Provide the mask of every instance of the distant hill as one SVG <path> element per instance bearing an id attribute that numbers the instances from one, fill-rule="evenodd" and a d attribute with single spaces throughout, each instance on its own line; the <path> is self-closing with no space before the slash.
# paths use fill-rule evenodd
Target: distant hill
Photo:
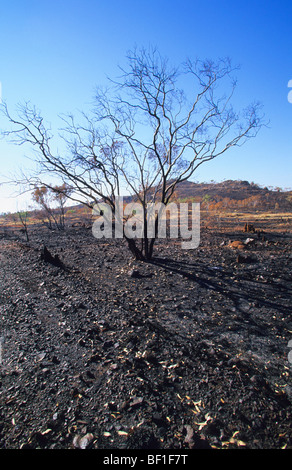
<path id="1" fill-rule="evenodd" d="M 253 183 L 249 183 L 248 181 L 241 181 L 227 180 L 219 183 L 214 182 L 208 183 L 198 183 L 187 181 L 180 183 L 177 187 L 177 193 L 179 197 L 203 197 L 207 194 L 212 197 L 218 199 L 228 198 L 236 200 L 240 200 L 248 198 L 252 196 L 265 195 L 272 193 L 268 188 L 261 188 L 257 185 Z"/>
<path id="2" fill-rule="evenodd" d="M 195 202 L 202 202 L 206 201 L 218 206 L 223 203 L 225 207 L 233 207 L 241 209 L 254 208 L 258 210 L 277 210 L 292 211 L 292 191 L 283 191 L 280 189 L 270 189 L 267 187 L 262 187 L 252 182 L 237 180 L 226 180 L 222 182 L 199 183 L 188 181 L 183 182 L 178 184 L 174 195 L 174 199 L 180 201 L 188 200 Z M 132 201 L 132 196 L 125 196 L 123 201 L 128 202 Z M 290 196 L 290 202 L 288 199 Z M 76 207 L 82 207 L 79 205 Z"/>
<path id="3" fill-rule="evenodd" d="M 250 202 L 251 205 L 260 209 L 283 209 L 292 211 L 292 191 L 273 190 L 266 187 L 263 188 L 254 183 L 238 180 L 227 180 L 219 183 L 214 182 L 208 183 L 198 183 L 187 181 L 178 184 L 176 192 L 176 198 L 180 199 L 192 199 L 201 202 L 205 200 L 216 203 L 223 202 L 230 205 L 234 204 L 240 206 L 239 201 L 245 201 L 244 207 Z M 290 202 L 288 199 L 290 195 Z"/>

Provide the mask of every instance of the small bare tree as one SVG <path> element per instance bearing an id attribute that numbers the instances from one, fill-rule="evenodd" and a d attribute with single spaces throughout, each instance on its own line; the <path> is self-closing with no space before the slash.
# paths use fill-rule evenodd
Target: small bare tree
<path id="1" fill-rule="evenodd" d="M 67 200 L 69 199 L 72 192 L 72 188 L 64 183 L 63 184 L 58 186 L 58 185 L 54 186 L 51 191 L 52 191 L 53 200 L 57 205 L 56 209 L 57 213 L 59 216 L 58 225 L 62 230 L 65 229 L 65 205 Z"/>
<path id="2" fill-rule="evenodd" d="M 34 179 L 43 184 L 43 174 L 55 174 L 73 190 L 69 197 L 74 201 L 90 203 L 104 200 L 116 211 L 116 199 L 126 188 L 143 207 L 144 228 L 141 240 L 125 237 L 134 256 L 139 259 L 151 259 L 158 228 L 158 218 L 155 222 L 155 231 L 149 239 L 147 227 L 149 202 L 159 202 L 165 205 L 169 202 L 178 184 L 192 177 L 199 166 L 222 155 L 233 147 L 243 144 L 248 139 L 255 136 L 263 123 L 259 105 L 253 104 L 240 113 L 234 111 L 231 101 L 236 85 L 233 75 L 234 70 L 229 60 L 210 61 L 188 60 L 178 68 L 171 67 L 166 59 L 162 58 L 156 50 L 146 51 L 129 52 L 127 69 L 121 69 L 120 79 L 111 82 L 111 88 L 105 91 L 96 90 L 94 110 L 87 114 L 83 113 L 78 124 L 74 116 L 66 116 L 61 134 L 67 146 L 67 153 L 59 155 L 51 149 L 52 135 L 46 126 L 40 113 L 28 103 L 20 107 L 16 118 L 9 113 L 7 106 L 3 104 L 3 112 L 13 126 L 11 130 L 5 131 L 4 135 L 12 137 L 17 144 L 30 144 L 37 150 L 38 172 Z M 31 174 L 28 181 L 34 180 Z"/>
<path id="3" fill-rule="evenodd" d="M 32 198 L 35 203 L 40 206 L 41 210 L 40 215 L 44 224 L 49 228 L 51 229 L 54 215 L 50 206 L 49 191 L 47 187 L 43 185 L 39 187 L 35 187 L 35 188 L 32 193 Z"/>
<path id="4" fill-rule="evenodd" d="M 19 220 L 21 223 L 23 227 L 23 232 L 25 233 L 27 242 L 29 242 L 28 225 L 29 214 L 28 211 L 18 211 L 17 213 Z"/>
<path id="5" fill-rule="evenodd" d="M 64 183 L 59 186 L 42 185 L 33 189 L 32 195 L 33 201 L 37 203 L 40 207 L 43 221 L 50 229 L 54 226 L 59 230 L 63 230 L 65 227 L 65 204 L 71 193 L 71 188 Z"/>

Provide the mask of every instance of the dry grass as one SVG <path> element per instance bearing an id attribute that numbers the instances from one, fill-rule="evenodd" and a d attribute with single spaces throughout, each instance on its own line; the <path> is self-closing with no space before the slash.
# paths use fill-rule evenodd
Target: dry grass
<path id="1" fill-rule="evenodd" d="M 215 211 L 207 210 L 201 206 L 200 213 L 201 225 L 211 228 L 231 228 L 235 230 L 241 230 L 246 222 L 251 223 L 258 230 L 266 230 L 292 232 L 292 212 L 260 211 L 247 210 L 246 212 L 240 211 L 233 211 L 228 209 Z M 85 207 L 76 209 L 70 208 L 65 216 L 66 224 L 70 226 L 76 223 L 91 223 L 91 212 L 89 208 Z M 0 216 L 0 228 L 6 228 L 10 230 L 21 230 L 23 226 L 18 218 L 17 214 L 10 214 L 5 216 Z M 34 213 L 30 213 L 27 222 L 28 227 L 41 223 L 40 218 L 36 217 Z"/>

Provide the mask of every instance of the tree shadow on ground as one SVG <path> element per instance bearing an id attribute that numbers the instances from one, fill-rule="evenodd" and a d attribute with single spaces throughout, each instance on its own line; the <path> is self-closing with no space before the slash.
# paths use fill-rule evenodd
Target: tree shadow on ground
<path id="1" fill-rule="evenodd" d="M 202 288 L 214 291 L 221 294 L 234 302 L 234 303 L 240 311 L 240 304 L 243 300 L 249 303 L 255 303 L 263 307 L 274 309 L 283 312 L 287 312 L 287 303 L 285 299 L 291 298 L 291 289 L 285 286 L 281 286 L 281 293 L 284 294 L 282 303 L 271 300 L 271 297 L 279 292 L 279 287 L 257 280 L 252 281 L 253 286 L 249 283 L 250 279 L 242 279 L 240 283 L 235 284 L 230 277 L 231 273 L 230 269 L 225 270 L 220 267 L 211 267 L 207 266 L 202 263 L 193 263 L 180 260 L 178 261 L 168 258 L 164 258 L 154 257 L 149 263 L 162 268 L 169 272 L 175 273 L 190 281 L 195 283 Z"/>

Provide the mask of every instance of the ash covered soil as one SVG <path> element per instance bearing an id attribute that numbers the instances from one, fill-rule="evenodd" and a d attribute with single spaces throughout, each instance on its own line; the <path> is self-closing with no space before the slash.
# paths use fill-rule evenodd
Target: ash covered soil
<path id="1" fill-rule="evenodd" d="M 26 242 L 21 234 L 0 234 L 0 315 L 1 357 L 0 380 L 0 449 L 64 449 L 83 448 L 106 449 L 291 448 L 291 365 L 288 359 L 288 343 L 292 337 L 291 303 L 291 234 L 267 233 L 263 237 L 256 234 L 248 235 L 252 240 L 238 250 L 227 245 L 230 240 L 246 241 L 247 233 L 202 230 L 200 247 L 195 250 L 182 250 L 178 241 L 168 240 L 158 241 L 153 262 L 132 262 L 128 249 L 121 240 L 95 240 L 89 228 L 71 227 L 62 233 L 43 229 L 30 229 L 30 242 Z M 56 266 L 42 259 L 43 245 L 63 262 L 63 266 Z"/>

